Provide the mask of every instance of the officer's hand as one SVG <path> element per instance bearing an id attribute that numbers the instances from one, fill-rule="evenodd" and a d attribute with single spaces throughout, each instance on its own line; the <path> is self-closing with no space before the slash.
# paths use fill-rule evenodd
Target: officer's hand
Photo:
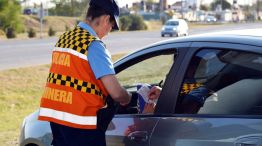
<path id="1" fill-rule="evenodd" d="M 121 106 L 125 106 L 129 104 L 131 100 L 132 96 L 133 95 L 128 94 L 128 96 L 126 100 L 127 101 L 121 102 L 120 103 Z"/>
<path id="2" fill-rule="evenodd" d="M 148 94 L 149 99 L 152 100 L 158 99 L 160 95 L 162 88 L 161 88 L 158 86 L 153 86 L 150 90 Z"/>

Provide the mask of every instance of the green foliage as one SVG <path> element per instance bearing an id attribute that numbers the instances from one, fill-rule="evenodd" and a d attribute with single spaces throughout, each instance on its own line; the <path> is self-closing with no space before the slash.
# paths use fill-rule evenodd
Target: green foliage
<path id="1" fill-rule="evenodd" d="M 120 19 L 120 29 L 123 30 L 143 30 L 147 29 L 147 27 L 142 17 L 138 15 L 133 15 L 133 14 L 131 15 L 121 16 Z"/>
<path id="2" fill-rule="evenodd" d="M 231 9 L 231 4 L 226 0 L 215 0 L 215 1 L 211 3 L 211 9 L 214 10 L 215 10 L 218 5 L 222 5 L 222 10 Z"/>
<path id="3" fill-rule="evenodd" d="M 120 30 L 126 31 L 127 30 L 128 30 L 131 25 L 131 19 L 127 16 L 122 16 L 122 18 L 121 16 L 119 20 L 120 24 Z"/>
<path id="4" fill-rule="evenodd" d="M 33 38 L 36 37 L 36 31 L 32 28 L 30 28 L 28 32 L 28 36 L 29 38 Z"/>
<path id="5" fill-rule="evenodd" d="M 141 16 L 137 15 L 130 15 L 131 23 L 131 27 L 130 25 L 129 30 L 143 30 L 147 29 L 147 27 L 145 23 L 144 22 L 143 18 Z"/>
<path id="6" fill-rule="evenodd" d="M 67 16 L 80 16 L 84 13 L 85 13 L 86 8 L 88 3 L 88 1 L 84 0 L 86 1 L 80 0 L 82 1 L 76 0 L 52 0 L 51 2 L 55 4 L 55 7 L 50 9 L 49 10 L 49 15 Z"/>
<path id="7" fill-rule="evenodd" d="M 8 4 L 8 0 L 0 0 L 0 11 L 3 11 L 6 5 L 7 7 Z"/>
<path id="8" fill-rule="evenodd" d="M 13 37 L 15 37 L 15 33 L 17 32 L 21 32 L 23 29 L 22 22 L 20 16 L 21 8 L 18 2 L 19 1 L 13 0 L 0 0 L 0 29 L 4 30 L 5 31 L 8 38 Z"/>
<path id="9" fill-rule="evenodd" d="M 50 36 L 54 36 L 56 32 L 52 27 L 49 27 L 48 34 Z"/>

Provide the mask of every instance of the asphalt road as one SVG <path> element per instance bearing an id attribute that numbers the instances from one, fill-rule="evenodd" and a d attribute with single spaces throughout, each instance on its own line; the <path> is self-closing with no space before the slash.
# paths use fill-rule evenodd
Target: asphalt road
<path id="1" fill-rule="evenodd" d="M 36 65 L 42 64 L 46 64 L 50 63 L 51 59 L 51 53 L 52 49 L 58 38 L 54 37 L 52 38 L 36 39 L 16 40 L 18 39 L 8 40 L 0 40 L 0 70 Z M 160 30 L 158 31 L 145 31 L 123 32 L 116 32 L 112 33 L 104 39 L 104 41 L 111 54 L 124 53 L 128 53 L 153 43 L 163 40 L 171 38 L 167 37 L 162 38 L 160 35 Z M 262 23 L 242 23 L 244 24 L 226 25 L 213 25 L 209 27 L 201 27 L 188 30 L 190 35 L 205 33 L 219 31 L 236 30 L 243 29 L 258 28 L 262 28 Z"/>

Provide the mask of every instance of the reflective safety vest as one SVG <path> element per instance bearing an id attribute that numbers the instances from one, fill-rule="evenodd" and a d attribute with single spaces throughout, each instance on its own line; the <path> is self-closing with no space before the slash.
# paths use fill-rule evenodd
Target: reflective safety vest
<path id="1" fill-rule="evenodd" d="M 203 84 L 195 82 L 196 83 L 183 83 L 183 84 L 180 94 L 187 94 L 191 91 L 202 86 L 203 86 Z"/>
<path id="2" fill-rule="evenodd" d="M 105 105 L 105 97 L 109 94 L 106 90 L 101 81 L 96 79 L 94 74 L 88 62 L 87 56 L 88 52 L 88 48 L 93 41 L 98 39 L 90 34 L 89 32 L 77 26 L 75 29 L 64 33 L 59 39 L 53 51 L 52 56 L 52 62 L 49 75 L 47 81 L 43 95 L 42 95 L 38 119 L 41 120 L 53 122 L 63 125 L 76 128 L 87 129 L 96 129 L 97 119 L 97 111 Z"/>

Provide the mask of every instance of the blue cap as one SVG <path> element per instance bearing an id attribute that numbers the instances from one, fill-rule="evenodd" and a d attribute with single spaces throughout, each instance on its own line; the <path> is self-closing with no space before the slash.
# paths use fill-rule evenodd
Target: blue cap
<path id="1" fill-rule="evenodd" d="M 91 6 L 97 6 L 103 9 L 107 12 L 112 16 L 114 16 L 115 24 L 112 29 L 117 30 L 119 30 L 119 8 L 117 4 L 114 0 L 91 0 L 89 4 Z"/>

